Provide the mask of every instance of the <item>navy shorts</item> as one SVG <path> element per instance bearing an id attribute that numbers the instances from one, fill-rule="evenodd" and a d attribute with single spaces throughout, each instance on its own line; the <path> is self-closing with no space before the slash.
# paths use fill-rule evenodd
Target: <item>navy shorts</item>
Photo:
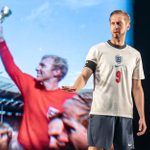
<path id="1" fill-rule="evenodd" d="M 90 115 L 88 130 L 88 142 L 89 146 L 91 146 L 99 148 L 103 148 L 106 150 L 110 150 L 111 145 L 113 144 L 115 150 L 130 150 L 134 149 L 133 129 L 132 126 L 132 119 L 130 118 L 120 117 L 108 116 L 94 115 Z"/>

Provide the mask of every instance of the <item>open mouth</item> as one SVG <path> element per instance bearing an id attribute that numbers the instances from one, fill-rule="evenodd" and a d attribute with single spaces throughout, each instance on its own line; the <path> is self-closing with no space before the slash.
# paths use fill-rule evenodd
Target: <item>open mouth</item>
<path id="1" fill-rule="evenodd" d="M 112 33 L 119 34 L 119 31 L 116 31 Z"/>

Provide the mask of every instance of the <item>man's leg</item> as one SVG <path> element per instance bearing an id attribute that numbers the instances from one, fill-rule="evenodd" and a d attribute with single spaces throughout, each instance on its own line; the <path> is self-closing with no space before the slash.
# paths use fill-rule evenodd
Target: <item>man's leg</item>
<path id="1" fill-rule="evenodd" d="M 114 149 L 117 150 L 129 150 L 134 149 L 133 131 L 132 128 L 132 120 L 131 118 L 117 117 L 117 121 L 115 133 L 114 142 Z"/>
<path id="2" fill-rule="evenodd" d="M 115 117 L 111 116 L 92 115 L 91 115 L 89 120 L 88 133 L 88 143 L 89 147 L 88 150 L 103 150 L 105 149 L 110 150 L 111 148 L 111 146 L 113 142 L 114 133 L 115 123 Z"/>

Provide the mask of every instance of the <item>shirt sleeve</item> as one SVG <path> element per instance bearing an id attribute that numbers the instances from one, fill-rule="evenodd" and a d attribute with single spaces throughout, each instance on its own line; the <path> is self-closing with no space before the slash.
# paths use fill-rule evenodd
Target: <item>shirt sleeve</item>
<path id="1" fill-rule="evenodd" d="M 98 53 L 97 55 L 97 49 L 94 47 L 92 47 L 89 51 L 86 57 L 86 61 L 89 60 L 95 63 L 96 65 L 97 63 L 97 57 Z"/>
<path id="2" fill-rule="evenodd" d="M 89 51 L 86 57 L 86 61 L 85 66 L 86 67 L 90 68 L 94 73 L 97 65 L 97 52 L 95 47 L 92 47 Z"/>
<path id="3" fill-rule="evenodd" d="M 135 79 L 145 79 L 144 71 L 143 68 L 143 64 L 141 56 L 140 52 L 136 60 L 136 65 L 134 69 L 132 78 Z"/>

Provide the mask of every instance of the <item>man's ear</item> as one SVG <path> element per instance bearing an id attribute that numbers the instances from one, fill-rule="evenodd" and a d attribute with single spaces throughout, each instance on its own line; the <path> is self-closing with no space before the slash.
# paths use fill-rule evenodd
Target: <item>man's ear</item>
<path id="1" fill-rule="evenodd" d="M 54 72 L 53 73 L 54 77 L 59 78 L 61 77 L 61 73 L 62 74 L 60 69 L 56 69 L 52 71 Z"/>
<path id="2" fill-rule="evenodd" d="M 55 76 L 60 75 L 61 74 L 61 70 L 60 69 L 56 69 L 54 70 L 53 71 Z"/>
<path id="3" fill-rule="evenodd" d="M 127 32 L 130 28 L 130 24 L 128 24 L 127 28 Z"/>

